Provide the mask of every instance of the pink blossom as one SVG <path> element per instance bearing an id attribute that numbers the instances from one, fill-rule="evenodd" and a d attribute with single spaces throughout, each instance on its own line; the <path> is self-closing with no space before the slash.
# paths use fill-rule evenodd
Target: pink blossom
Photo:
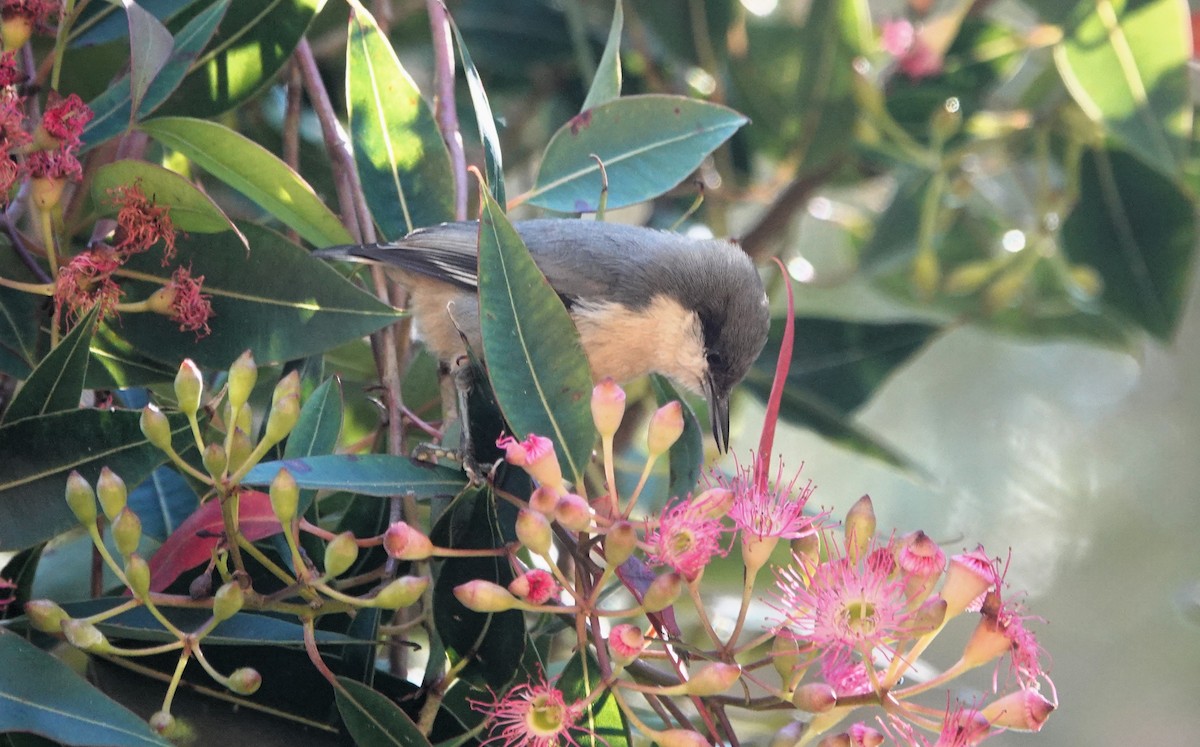
<path id="1" fill-rule="evenodd" d="M 571 731 L 580 731 L 574 725 L 584 711 L 583 703 L 566 704 L 563 692 L 544 680 L 518 685 L 493 702 L 469 701 L 474 710 L 490 714 L 491 736 L 481 743 L 485 745 L 497 743 L 509 747 L 555 747 L 561 744 L 580 745 Z"/>
<path id="2" fill-rule="evenodd" d="M 648 554 L 651 565 L 669 565 L 690 582 L 697 579 L 714 556 L 724 556 L 729 551 L 720 547 L 720 537 L 724 528 L 719 520 L 710 516 L 707 503 L 684 499 L 665 510 L 659 519 L 655 530 L 647 534 L 646 541 L 652 546 Z"/>
<path id="3" fill-rule="evenodd" d="M 177 267 L 167 288 L 173 292 L 170 307 L 170 318 L 179 324 L 180 331 L 194 331 L 198 339 L 209 335 L 211 331 L 208 321 L 214 316 L 209 294 L 202 293 L 203 276 L 192 277 L 190 268 Z"/>
<path id="4" fill-rule="evenodd" d="M 940 74 L 944 65 L 944 59 L 927 42 L 919 29 L 915 28 L 909 21 L 902 19 L 894 19 L 884 23 L 881 34 L 881 46 L 896 59 L 900 70 L 911 79 L 918 80 Z"/>
<path id="5" fill-rule="evenodd" d="M 803 514 L 807 502 L 815 489 L 810 479 L 797 492 L 796 487 L 799 477 L 799 471 L 785 486 L 782 459 L 780 460 L 774 486 L 770 486 L 764 472 L 766 468 L 765 463 L 756 457 L 752 468 L 740 468 L 728 487 L 735 493 L 731 515 L 738 529 L 745 535 L 751 535 L 757 539 L 776 538 L 795 539 L 815 532 L 815 524 L 821 517 L 810 517 Z"/>
<path id="6" fill-rule="evenodd" d="M 42 126 L 49 135 L 61 143 L 71 147 L 80 146 L 83 129 L 93 118 L 94 114 L 88 105 L 83 102 L 78 95 L 73 93 L 65 98 L 53 90 L 49 97 L 42 119 Z"/>
<path id="7" fill-rule="evenodd" d="M 515 596 L 535 605 L 541 605 L 560 594 L 561 588 L 551 573 L 542 569 L 531 569 L 513 580 L 508 586 L 508 590 Z"/>

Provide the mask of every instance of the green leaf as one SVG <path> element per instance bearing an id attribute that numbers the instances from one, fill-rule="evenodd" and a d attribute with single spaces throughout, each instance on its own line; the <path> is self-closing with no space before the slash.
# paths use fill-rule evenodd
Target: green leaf
<path id="1" fill-rule="evenodd" d="M 163 109 L 166 114 L 208 117 L 228 111 L 271 84 L 277 73 L 288 61 L 325 0 L 240 0 L 232 4 L 211 46 L 197 62 Z"/>
<path id="2" fill-rule="evenodd" d="M 209 294 L 215 315 L 210 322 L 212 334 L 198 339 L 193 334 L 179 331 L 177 323 L 157 314 L 126 314 L 108 326 L 113 335 L 128 342 L 135 351 L 175 366 L 184 357 L 192 357 L 200 366 L 221 370 L 245 350 L 252 348 L 259 363 L 303 358 L 366 335 L 396 320 L 398 313 L 355 286 L 323 262 L 271 230 L 249 223 L 240 226 L 253 248 L 249 254 L 233 232 L 184 236 L 177 241 L 177 263 L 191 268 L 194 277 L 204 276 L 203 293 Z M 147 252 L 131 258 L 123 270 L 122 286 L 129 298 L 145 298 L 168 281 L 173 271 Z"/>
<path id="3" fill-rule="evenodd" d="M 1100 301 L 1162 340 L 1170 340 L 1180 321 L 1187 295 L 1197 239 L 1195 206 L 1176 184 L 1140 160 L 1124 152 L 1103 150 L 1084 153 L 1080 167 L 1078 202 L 1061 227 L 1061 244 L 1072 262 L 1091 265 L 1105 282 Z"/>
<path id="4" fill-rule="evenodd" d="M 140 412 L 123 410 L 111 411 L 80 409 L 27 418 L 0 428 L 0 442 L 5 445 L 4 458 L 0 460 L 0 547 L 7 551 L 19 550 L 50 538 L 77 525 L 64 497 L 67 475 L 74 469 L 94 484 L 102 466 L 108 466 L 132 486 L 141 483 L 166 457 L 146 440 L 139 429 Z M 186 419 L 176 413 L 168 416 L 177 449 L 183 451 L 191 441 Z"/>
<path id="5" fill-rule="evenodd" d="M 355 161 L 373 217 L 387 239 L 399 238 L 417 228 L 454 219 L 453 179 L 448 151 L 433 115 L 410 76 L 400 63 L 387 37 L 364 9 L 357 7 L 351 13 L 346 67 L 347 111 Z"/>
<path id="6" fill-rule="evenodd" d="M 622 72 L 620 56 L 620 49 L 623 27 L 623 9 L 622 0 L 615 0 L 614 11 L 607 42 L 581 111 L 585 111 L 620 96 L 622 83 Z"/>
<path id="7" fill-rule="evenodd" d="M 659 407 L 673 401 L 679 401 L 683 409 L 684 430 L 678 441 L 672 446 L 669 452 L 670 482 L 667 495 L 673 497 L 684 496 L 693 491 L 699 478 L 704 459 L 703 434 L 698 420 L 692 408 L 668 379 L 656 374 L 650 378 L 656 401 Z"/>
<path id="8" fill-rule="evenodd" d="M 199 507 L 199 501 L 195 491 L 179 473 L 169 467 L 163 466 L 154 470 L 149 477 L 129 493 L 128 504 L 141 521 L 143 534 L 160 542 L 164 541 L 190 515 Z"/>
<path id="9" fill-rule="evenodd" d="M 1126 148 L 1163 174 L 1178 175 L 1183 164 L 1192 132 L 1192 106 L 1187 65 L 1191 55 L 1188 6 L 1175 0 L 1099 0 L 1093 3 L 1079 3 L 1075 17 L 1067 23 L 1068 35 L 1055 50 L 1055 60 L 1060 74 L 1074 99 L 1089 117 L 1103 126 Z"/>
<path id="10" fill-rule="evenodd" d="M 528 203 L 560 212 L 596 212 L 603 192 L 600 168 L 593 156 L 599 157 L 608 176 L 607 208 L 614 209 L 655 198 L 679 184 L 700 165 L 701 161 L 748 121 L 743 115 L 722 106 L 678 96 L 652 94 L 615 99 L 576 116 L 556 132 L 544 152 L 533 190 L 527 195 Z"/>
<path id="11" fill-rule="evenodd" d="M 239 236 L 248 251 L 249 245 L 244 236 L 215 202 L 188 180 L 175 172 L 145 161 L 119 160 L 100 167 L 94 174 L 91 185 L 92 196 L 102 214 L 116 216 L 120 206 L 113 203 L 109 191 L 121 186 L 138 184 L 146 196 L 158 205 L 169 207 L 171 221 L 177 229 L 188 232 L 211 233 L 233 230 Z"/>
<path id="12" fill-rule="evenodd" d="M 489 100 L 478 71 L 475 66 L 458 27 L 451 18 L 447 16 L 457 44 L 474 111 L 484 155 L 484 170 L 489 189 L 494 200 L 499 204 L 503 205 L 507 203 L 505 189 L 501 144 Z"/>
<path id="13" fill-rule="evenodd" d="M 130 47 L 130 73 L 131 109 L 135 111 L 139 109 L 140 105 L 152 82 L 163 68 L 173 51 L 174 40 L 171 34 L 159 20 L 132 0 L 122 0 L 128 18 Z"/>
<path id="14" fill-rule="evenodd" d="M 304 179 L 280 159 L 250 139 L 218 123 L 183 117 L 166 117 L 143 122 L 139 127 L 164 145 L 182 154 L 214 176 L 240 192 L 313 244 L 319 246 L 350 243 L 352 239 L 337 217 Z"/>
<path id="15" fill-rule="evenodd" d="M 170 743 L 155 734 L 143 720 L 93 687 L 59 660 L 8 631 L 0 629 L 0 671 L 11 675 L 0 678 L 0 732 L 31 732 L 67 745 L 84 745 L 90 747 L 143 747 L 149 745 L 169 747 Z"/>
<path id="16" fill-rule="evenodd" d="M 118 389 L 173 381 L 178 369 L 178 357 L 172 362 L 156 361 L 121 336 L 122 325 L 109 326 L 102 324 L 93 339 L 92 347 L 93 365 L 89 366 L 85 385 L 89 388 Z"/>
<path id="17" fill-rule="evenodd" d="M 82 137 L 85 151 L 125 131 L 132 122 L 146 117 L 167 99 L 183 79 L 189 68 L 212 37 L 232 0 L 218 0 L 194 18 L 176 35 L 172 53 L 141 99 L 136 118 L 132 117 L 133 107 L 130 76 L 122 76 L 89 103 L 95 115 L 85 128 Z M 92 3 L 86 10 L 99 7 L 99 3 Z"/>
<path id="18" fill-rule="evenodd" d="M 19 379 L 27 379 L 38 359 L 39 322 L 49 319 L 48 307 L 50 302 L 47 298 L 6 287 L 0 286 L 0 371 Z M 0 276 L 23 282 L 41 282 L 20 260 L 6 237 L 0 235 Z"/>
<path id="19" fill-rule="evenodd" d="M 496 399 L 513 431 L 523 438 L 533 433 L 553 439 L 564 476 L 582 485 L 583 471 L 596 439 L 590 411 L 591 377 L 576 328 L 562 302 L 533 261 L 526 246 L 495 200 L 482 191 L 479 249 L 479 305 L 484 357 Z"/>
<path id="20" fill-rule="evenodd" d="M 582 747 L 598 747 L 603 744 L 612 747 L 626 747 L 632 743 L 628 725 L 620 708 L 610 693 L 606 692 L 595 700 L 576 723 L 583 729 L 574 735 Z M 582 654 L 571 657 L 556 683 L 568 703 L 587 699 L 602 681 L 599 665 L 591 651 L 585 647 Z"/>
<path id="21" fill-rule="evenodd" d="M 410 717 L 388 698 L 366 685 L 346 677 L 338 677 L 338 685 L 335 689 L 337 706 L 350 737 L 358 747 L 417 747 L 430 745 L 429 741 L 420 731 Z"/>
<path id="22" fill-rule="evenodd" d="M 128 37 L 129 31 L 127 20 L 120 11 L 122 7 L 120 2 L 109 1 L 104 3 L 89 2 L 82 9 L 77 20 L 71 25 L 69 38 L 71 48 L 100 45 Z M 201 0 L 138 0 L 138 5 L 150 13 L 161 22 L 165 23 L 192 5 L 196 4 Z"/>
<path id="23" fill-rule="evenodd" d="M 89 347 L 95 329 L 98 310 L 94 306 L 37 366 L 13 399 L 3 417 L 4 424 L 11 424 L 25 418 L 78 408 L 90 357 Z"/>
<path id="24" fill-rule="evenodd" d="M 467 484 L 465 475 L 460 471 L 405 457 L 375 454 L 357 456 L 326 454 L 301 458 L 293 458 L 257 464 L 244 478 L 243 483 L 250 485 L 268 485 L 281 468 L 287 468 L 302 489 L 340 490 L 358 494 L 382 497 L 410 494 L 419 498 L 458 495 Z"/>

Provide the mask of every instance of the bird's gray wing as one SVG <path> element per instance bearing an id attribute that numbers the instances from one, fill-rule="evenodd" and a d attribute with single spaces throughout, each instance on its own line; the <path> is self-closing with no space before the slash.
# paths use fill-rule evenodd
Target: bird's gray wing
<path id="1" fill-rule="evenodd" d="M 441 224 L 416 230 L 397 241 L 365 245 L 351 245 L 329 248 L 315 253 L 319 256 L 351 260 L 368 260 L 395 267 L 401 270 L 430 277 L 473 292 L 478 287 L 477 258 L 478 225 L 475 221 Z"/>

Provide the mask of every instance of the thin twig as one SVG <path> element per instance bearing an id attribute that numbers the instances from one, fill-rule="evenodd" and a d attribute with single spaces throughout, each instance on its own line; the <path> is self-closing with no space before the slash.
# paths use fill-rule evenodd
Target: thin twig
<path id="1" fill-rule="evenodd" d="M 468 185 L 464 147 L 458 121 L 455 93 L 455 61 L 452 47 L 450 27 L 446 9 L 441 0 L 427 0 L 435 65 L 435 111 L 439 129 L 450 153 L 454 190 L 455 220 L 465 220 L 467 216 Z"/>

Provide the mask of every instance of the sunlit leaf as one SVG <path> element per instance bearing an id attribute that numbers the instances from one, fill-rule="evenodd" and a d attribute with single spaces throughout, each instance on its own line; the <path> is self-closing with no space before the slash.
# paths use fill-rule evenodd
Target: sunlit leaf
<path id="1" fill-rule="evenodd" d="M 92 198 L 105 214 L 115 216 L 121 206 L 115 203 L 110 191 L 124 185 L 138 185 L 146 196 L 157 205 L 169 208 L 171 221 L 177 229 L 188 232 L 209 233 L 231 230 L 236 232 L 248 249 L 248 242 L 220 207 L 207 195 L 179 174 L 149 162 L 123 159 L 105 165 L 96 170 L 91 181 Z"/>

